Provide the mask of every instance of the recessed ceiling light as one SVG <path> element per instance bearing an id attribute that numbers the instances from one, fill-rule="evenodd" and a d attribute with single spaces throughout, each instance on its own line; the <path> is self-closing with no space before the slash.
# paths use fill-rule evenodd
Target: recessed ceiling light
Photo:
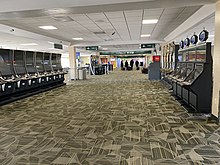
<path id="1" fill-rule="evenodd" d="M 21 44 L 19 45 L 26 46 L 35 46 L 39 44 L 33 43 L 24 43 L 26 44 Z"/>
<path id="2" fill-rule="evenodd" d="M 152 35 L 148 34 L 145 34 L 141 35 L 141 37 L 150 37 Z"/>
<path id="3" fill-rule="evenodd" d="M 83 38 L 71 38 L 74 40 L 83 40 Z"/>
<path id="4" fill-rule="evenodd" d="M 54 26 L 39 26 L 39 28 L 46 30 L 53 30 L 58 29 Z"/>
<path id="5" fill-rule="evenodd" d="M 143 20 L 142 23 L 145 24 L 156 24 L 158 21 L 158 19 L 150 19 L 148 20 Z"/>

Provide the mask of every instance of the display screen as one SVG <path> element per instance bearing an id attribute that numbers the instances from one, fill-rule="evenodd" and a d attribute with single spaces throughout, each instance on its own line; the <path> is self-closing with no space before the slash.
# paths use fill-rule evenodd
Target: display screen
<path id="1" fill-rule="evenodd" d="M 183 57 L 182 54 L 179 54 L 178 57 L 178 62 L 182 62 L 183 61 Z"/>
<path id="2" fill-rule="evenodd" d="M 206 45 L 201 46 L 197 47 L 196 57 L 196 61 L 201 62 L 206 62 Z"/>
<path id="3" fill-rule="evenodd" d="M 20 51 L 14 51 L 14 59 L 15 63 L 19 63 L 19 62 L 23 63 L 23 58 L 24 52 Z"/>
<path id="4" fill-rule="evenodd" d="M 188 61 L 189 61 L 189 52 L 188 51 L 184 51 L 183 54 L 183 62 Z"/>
<path id="5" fill-rule="evenodd" d="M 26 61 L 27 65 L 29 65 L 33 63 L 34 56 L 34 52 L 26 52 Z"/>
<path id="6" fill-rule="evenodd" d="M 195 61 L 196 59 L 196 49 L 194 47 L 193 49 L 189 49 L 189 61 Z"/>

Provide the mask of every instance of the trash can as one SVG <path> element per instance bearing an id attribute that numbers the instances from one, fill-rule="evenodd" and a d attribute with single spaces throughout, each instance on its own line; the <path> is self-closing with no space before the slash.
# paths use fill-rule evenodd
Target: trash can
<path id="1" fill-rule="evenodd" d="M 78 70 L 78 79 L 81 80 L 85 80 L 86 78 L 86 69 L 80 68 Z"/>

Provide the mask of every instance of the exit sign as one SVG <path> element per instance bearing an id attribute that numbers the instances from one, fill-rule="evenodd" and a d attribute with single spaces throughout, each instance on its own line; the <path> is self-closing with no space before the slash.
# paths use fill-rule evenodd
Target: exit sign
<path id="1" fill-rule="evenodd" d="M 155 44 L 141 44 L 141 48 L 143 49 L 150 48 L 155 48 Z"/>

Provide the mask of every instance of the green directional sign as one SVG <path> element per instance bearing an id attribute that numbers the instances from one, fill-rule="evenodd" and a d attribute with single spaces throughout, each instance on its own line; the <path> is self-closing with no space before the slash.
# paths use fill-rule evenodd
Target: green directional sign
<path id="1" fill-rule="evenodd" d="M 143 49 L 150 48 L 155 48 L 155 44 L 141 44 L 141 48 Z"/>
<path id="2" fill-rule="evenodd" d="M 127 51 L 113 52 L 100 52 L 100 55 L 130 55 L 145 54 L 152 54 L 152 51 L 150 50 L 148 51 Z"/>
<path id="3" fill-rule="evenodd" d="M 86 50 L 98 50 L 98 46 L 88 46 L 87 45 Z"/>

